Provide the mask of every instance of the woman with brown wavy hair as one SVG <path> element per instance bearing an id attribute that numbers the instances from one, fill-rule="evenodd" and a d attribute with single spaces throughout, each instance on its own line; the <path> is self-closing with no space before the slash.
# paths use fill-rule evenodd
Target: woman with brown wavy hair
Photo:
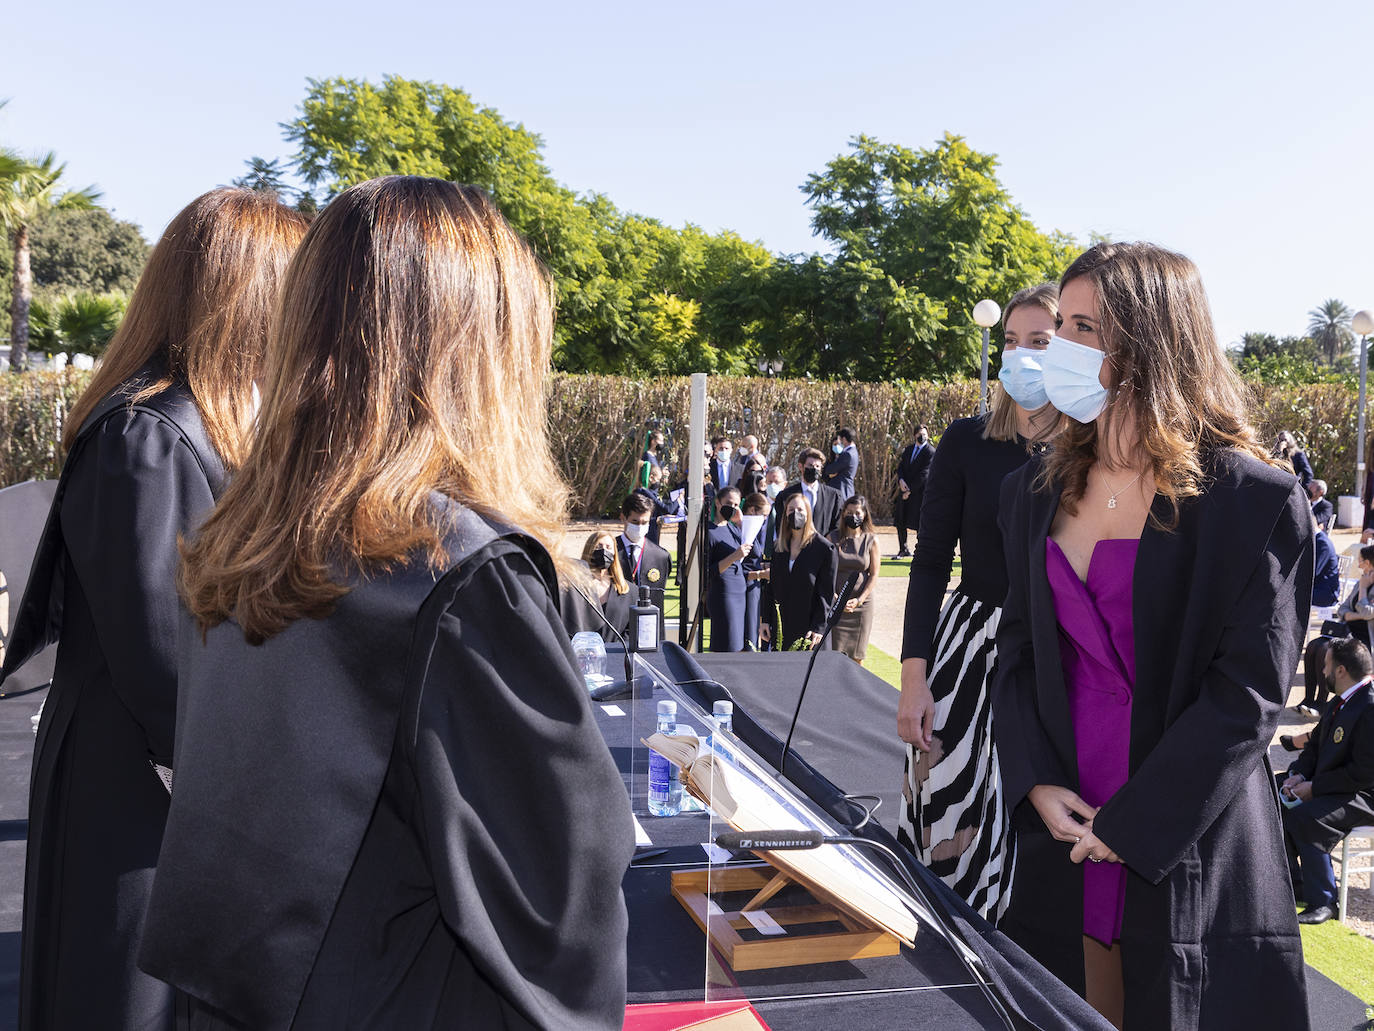
<path id="1" fill-rule="evenodd" d="M 620 884 L 634 840 L 625 789 L 596 725 L 557 612 L 553 562 L 567 492 L 549 457 L 543 399 L 553 331 L 549 280 L 536 258 L 480 190 L 431 179 L 392 176 L 351 187 L 319 215 L 288 271 L 273 336 L 257 439 L 217 508 L 183 556 L 181 590 L 205 637 L 183 651 L 176 785 L 141 957 L 143 968 L 188 993 L 194 1028 L 620 1028 L 624 1015 L 626 919 Z M 514 436 L 529 461 L 511 464 L 503 442 Z"/>
<path id="2" fill-rule="evenodd" d="M 59 641 L 53 680 L 40 723 L 31 779 L 19 1019 L 24 1028 L 153 1028 L 173 1026 L 172 992 L 136 968 L 135 957 L 168 806 L 167 790 L 154 765 L 171 768 L 177 686 L 176 655 L 179 609 L 175 586 L 178 534 L 190 532 L 210 510 L 229 470 L 241 462 L 251 435 L 253 377 L 260 372 L 280 278 L 306 227 L 304 217 L 263 194 L 220 188 L 197 198 L 173 219 L 153 251 L 108 352 L 68 419 L 64 439 L 68 454 L 2 672 L 7 676 L 53 640 Z"/>
<path id="3" fill-rule="evenodd" d="M 1089 249 L 1066 270 L 1060 289 L 1061 326 L 1040 360 L 1049 401 L 1070 418 L 1050 451 L 1004 481 L 1000 507 L 1010 586 L 997 636 L 999 664 L 993 690 L 996 740 L 1017 849 L 1017 891 L 1000 926 L 1120 1028 L 1308 1027 L 1302 957 L 1267 750 L 1289 690 L 1306 627 L 1313 571 L 1312 519 L 1306 497 L 1288 470 L 1274 467 L 1245 417 L 1244 391 L 1217 343 L 1198 269 L 1185 257 L 1149 244 L 1107 244 Z"/>

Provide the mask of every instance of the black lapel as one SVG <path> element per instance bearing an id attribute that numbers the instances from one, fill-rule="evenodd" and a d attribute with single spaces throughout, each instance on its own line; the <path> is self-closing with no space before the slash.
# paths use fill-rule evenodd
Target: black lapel
<path id="1" fill-rule="evenodd" d="M 1046 570 L 1046 542 L 1059 505 L 1062 489 L 1056 484 L 1049 492 L 1029 494 L 1029 537 L 1028 604 L 1032 640 L 1036 649 L 1048 649 L 1047 661 L 1037 661 L 1037 695 L 1042 721 L 1058 753 L 1063 770 L 1070 775 L 1077 787 L 1077 751 L 1058 646 L 1059 635 L 1055 603 Z"/>

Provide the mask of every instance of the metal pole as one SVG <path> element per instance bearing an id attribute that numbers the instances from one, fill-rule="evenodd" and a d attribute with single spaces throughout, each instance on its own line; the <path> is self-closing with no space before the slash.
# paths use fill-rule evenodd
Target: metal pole
<path id="1" fill-rule="evenodd" d="M 694 373 L 690 379 L 690 405 L 687 436 L 689 450 L 688 465 L 688 490 L 687 541 L 696 542 L 704 513 L 703 484 L 705 473 L 705 461 L 702 444 L 708 437 L 706 421 L 707 401 L 707 373 Z M 694 560 L 689 565 L 682 583 L 679 610 L 680 626 L 690 627 L 697 613 L 693 609 L 701 596 L 703 555 L 697 549 Z M 685 560 L 686 556 L 679 556 L 680 562 Z"/>
<path id="2" fill-rule="evenodd" d="M 1360 346 L 1360 373 L 1358 403 L 1356 480 L 1354 494 L 1362 499 L 1365 485 L 1366 388 L 1367 378 L 1367 336 L 1362 335 Z"/>
<path id="3" fill-rule="evenodd" d="M 978 414 L 983 415 L 987 413 L 988 381 L 990 338 L 990 331 L 989 327 L 982 327 L 982 344 L 980 390 L 980 396 Z"/>

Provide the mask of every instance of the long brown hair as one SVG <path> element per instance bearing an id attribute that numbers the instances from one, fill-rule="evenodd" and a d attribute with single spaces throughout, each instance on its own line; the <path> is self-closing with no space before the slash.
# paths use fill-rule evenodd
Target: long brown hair
<path id="1" fill-rule="evenodd" d="M 998 381 L 990 385 L 991 395 L 988 414 L 982 435 L 983 439 L 1002 441 L 1015 441 L 1019 434 L 1019 406 Z M 1051 281 L 1017 291 L 1007 303 L 1002 313 L 1002 325 L 1004 333 L 1011 314 L 1018 308 L 1027 305 L 1040 308 L 1056 320 L 1059 316 L 1058 285 Z M 1045 436 L 1046 428 L 1053 424 L 1059 414 L 1046 404 L 1032 414 L 1031 424 L 1037 437 Z"/>
<path id="2" fill-rule="evenodd" d="M 324 616 L 349 589 L 347 581 L 418 557 L 435 570 L 444 568 L 446 523 L 429 498 L 434 490 L 522 528 L 557 556 L 568 494 L 549 453 L 544 397 L 554 322 L 549 274 L 481 190 L 434 179 L 393 175 L 359 184 L 339 195 L 315 221 L 287 272 L 271 342 L 259 430 L 247 459 L 193 545 L 184 548 L 180 587 L 202 629 L 233 617 L 251 643 L 263 642 L 299 618 Z M 512 441 L 521 451 L 521 462 L 510 460 Z"/>
<path id="3" fill-rule="evenodd" d="M 812 507 L 803 492 L 799 491 L 785 499 L 778 520 L 774 553 L 790 549 L 792 538 L 795 534 L 801 534 L 801 545 L 803 549 L 817 535 L 812 517 Z M 787 516 L 787 511 L 794 498 L 799 499 L 806 516 L 804 526 L 799 530 L 794 530 Z"/>
<path id="4" fill-rule="evenodd" d="M 624 574 L 618 557 L 614 534 L 606 531 L 597 530 L 590 533 L 581 552 L 581 560 L 588 565 L 582 579 L 591 581 L 590 561 L 597 547 L 603 540 L 608 542 L 612 555 L 612 563 L 608 572 L 614 589 L 618 595 L 624 595 L 628 592 L 629 586 Z"/>
<path id="5" fill-rule="evenodd" d="M 306 217 L 277 201 L 274 195 L 237 188 L 220 188 L 199 196 L 172 219 L 149 258 L 123 320 L 94 376 L 71 412 L 63 432 L 63 445 L 70 449 L 83 423 L 100 401 L 152 360 L 160 361 L 163 377 L 130 396 L 130 404 L 144 400 L 178 381 L 188 384 L 211 442 L 229 469 L 239 466 L 246 455 L 253 424 L 252 383 L 262 370 L 269 326 L 286 266 L 307 229 Z"/>
<path id="6" fill-rule="evenodd" d="M 1066 419 L 1037 480 L 1037 490 L 1056 480 L 1063 488 L 1061 504 L 1071 514 L 1086 489 L 1089 468 L 1100 459 L 1109 467 L 1122 464 L 1126 456 L 1099 453 L 1102 430 L 1126 412 L 1135 418 L 1141 447 L 1148 455 L 1157 490 L 1171 503 L 1172 515 L 1162 528 L 1176 527 L 1180 502 L 1203 492 L 1205 458 L 1220 449 L 1233 448 L 1272 463 L 1246 417 L 1243 385 L 1218 344 L 1207 299 L 1197 267 L 1189 258 L 1148 243 L 1100 243 L 1079 256 L 1063 275 L 1059 290 L 1080 277 L 1092 283 L 1097 294 L 1099 333 L 1106 352 L 1110 380 L 1108 405 L 1096 421 L 1086 424 Z"/>

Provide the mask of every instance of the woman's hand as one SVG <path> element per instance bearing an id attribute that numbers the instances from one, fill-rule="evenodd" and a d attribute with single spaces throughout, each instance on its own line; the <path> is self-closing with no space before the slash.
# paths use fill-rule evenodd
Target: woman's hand
<path id="1" fill-rule="evenodd" d="M 814 631 L 809 631 L 804 635 L 804 639 L 808 647 L 814 649 L 821 639 L 821 633 Z"/>
<path id="2" fill-rule="evenodd" d="M 1098 810 L 1084 801 L 1078 794 L 1067 788 L 1058 785 L 1040 784 L 1031 789 L 1027 796 L 1056 840 L 1076 845 L 1091 832 L 1091 822 Z M 1075 862 L 1081 862 L 1080 856 Z"/>
<path id="3" fill-rule="evenodd" d="M 1071 861 L 1075 863 L 1082 863 L 1085 859 L 1095 862 L 1106 861 L 1120 863 L 1120 858 L 1087 827 L 1084 832 L 1071 851 L 1070 856 Z"/>
<path id="4" fill-rule="evenodd" d="M 898 731 L 900 739 L 925 752 L 930 751 L 935 713 L 935 705 L 926 680 L 926 659 L 910 658 L 901 663 L 901 691 L 898 707 Z"/>
<path id="5" fill-rule="evenodd" d="M 771 633 L 769 625 L 766 623 L 761 622 L 759 629 L 759 640 L 766 643 L 771 643 Z"/>
<path id="6" fill-rule="evenodd" d="M 864 600 L 860 598 L 851 598 L 845 601 L 845 612 L 853 612 L 862 606 Z"/>

